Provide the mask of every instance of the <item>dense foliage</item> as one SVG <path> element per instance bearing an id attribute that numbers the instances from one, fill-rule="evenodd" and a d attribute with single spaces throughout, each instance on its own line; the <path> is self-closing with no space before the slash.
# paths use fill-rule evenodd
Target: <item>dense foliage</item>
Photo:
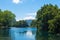
<path id="1" fill-rule="evenodd" d="M 12 26 L 17 27 L 29 27 L 29 26 L 25 20 L 19 20 L 21 21 L 16 21 L 16 23 Z"/>
<path id="2" fill-rule="evenodd" d="M 36 20 L 32 20 L 31 24 L 29 25 L 32 27 L 36 27 Z"/>
<path id="3" fill-rule="evenodd" d="M 55 4 L 55 6 L 50 4 L 48 5 L 44 5 L 43 8 L 42 6 L 40 10 L 38 10 L 36 18 L 37 20 L 36 19 L 37 24 L 36 22 L 38 30 L 40 27 L 40 29 L 46 31 L 55 33 L 53 32 L 55 31 L 56 32 L 56 29 L 58 29 L 57 32 L 59 30 L 60 26 L 59 28 L 60 24 L 59 26 L 60 22 L 60 10 Z"/>
<path id="4" fill-rule="evenodd" d="M 3 27 L 1 26 L 5 27 L 9 27 L 13 25 L 15 20 L 15 16 L 12 12 L 7 10 L 3 11 L 0 9 L 0 26 Z"/>
<path id="5" fill-rule="evenodd" d="M 15 18 L 15 14 L 14 14 L 10 11 L 6 10 L 2 11 L 0 8 L 0 28 L 4 28 L 13 27 L 28 27 L 29 26 L 27 22 L 23 20 L 18 21 L 17 22 Z"/>
<path id="6" fill-rule="evenodd" d="M 48 39 L 48 37 L 49 36 L 48 33 L 50 33 L 50 34 L 58 34 L 59 35 L 60 34 L 60 9 L 57 7 L 57 5 L 51 5 L 52 4 L 44 5 L 43 7 L 41 7 L 41 9 L 38 10 L 37 12 L 36 18 L 37 20 L 36 21 L 37 23 L 36 24 L 37 25 L 37 28 L 38 30 L 37 30 L 37 40 L 53 40 L 53 39 Z M 39 39 L 40 37 L 41 39 Z M 41 36 L 41 35 L 43 35 Z M 42 36 L 43 36 L 43 37 Z M 42 38 L 41 37 L 42 37 Z"/>

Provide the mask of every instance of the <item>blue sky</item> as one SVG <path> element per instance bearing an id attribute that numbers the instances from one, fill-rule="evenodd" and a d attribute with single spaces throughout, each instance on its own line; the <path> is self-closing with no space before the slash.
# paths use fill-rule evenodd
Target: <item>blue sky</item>
<path id="1" fill-rule="evenodd" d="M 60 0 L 0 0 L 0 9 L 5 10 L 9 10 L 13 12 L 16 16 L 16 20 L 22 20 L 31 19 L 35 19 L 36 13 L 44 4 L 50 4 L 48 3 L 55 5 L 56 4 L 59 8 L 60 6 Z"/>

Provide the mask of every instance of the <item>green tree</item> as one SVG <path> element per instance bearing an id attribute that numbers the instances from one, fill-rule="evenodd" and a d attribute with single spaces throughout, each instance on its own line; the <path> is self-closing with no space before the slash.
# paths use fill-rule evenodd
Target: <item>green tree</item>
<path id="1" fill-rule="evenodd" d="M 32 21 L 30 25 L 32 27 L 36 27 L 37 26 L 36 22 L 37 24 L 36 20 L 32 20 Z"/>
<path id="2" fill-rule="evenodd" d="M 60 24 L 60 9 L 57 7 L 57 5 L 52 5 L 52 4 L 44 5 L 43 7 L 41 7 L 42 8 L 37 11 L 37 16 L 36 17 L 37 20 L 36 20 L 37 23 L 36 23 L 37 24 L 37 28 L 38 30 L 37 30 L 38 34 L 37 35 L 40 36 L 40 33 L 43 36 L 44 36 L 43 39 L 40 40 L 43 40 L 45 39 L 48 40 L 47 36 L 48 37 L 48 33 L 57 33 L 57 32 L 60 32 L 60 25 L 59 24 Z M 42 33 L 42 34 L 41 33 Z M 39 34 L 39 35 L 38 34 Z M 40 37 L 39 38 L 40 38 Z"/>
<path id="3" fill-rule="evenodd" d="M 3 13 L 1 9 L 0 10 L 0 28 L 3 24 L 2 23 L 4 19 L 3 18 Z"/>
<path id="4" fill-rule="evenodd" d="M 54 18 L 54 19 L 48 21 L 50 30 L 49 31 L 49 32 L 60 33 L 60 13 L 58 16 L 57 14 Z"/>
<path id="5" fill-rule="evenodd" d="M 2 26 L 9 27 L 13 25 L 14 24 L 15 16 L 12 12 L 7 10 L 3 11 L 0 10 L 0 23 Z"/>
<path id="6" fill-rule="evenodd" d="M 55 16 L 59 14 L 58 11 L 58 7 L 56 5 L 54 6 L 50 4 L 48 5 L 44 5 L 39 11 L 38 9 L 37 16 L 36 17 L 38 22 L 39 22 L 41 23 L 37 25 L 40 25 L 38 28 L 42 27 L 42 30 L 47 31 L 48 31 L 49 24 L 48 21 L 54 19 Z M 49 29 L 50 29 L 50 28 L 49 27 Z"/>
<path id="7" fill-rule="evenodd" d="M 16 21 L 15 25 L 14 23 L 14 27 L 29 27 L 29 26 L 26 21 L 22 20 L 18 21 Z"/>
<path id="8" fill-rule="evenodd" d="M 3 24 L 6 26 L 12 26 L 14 22 L 15 18 L 15 15 L 10 11 L 6 10 L 2 13 L 4 13 L 4 20 Z"/>

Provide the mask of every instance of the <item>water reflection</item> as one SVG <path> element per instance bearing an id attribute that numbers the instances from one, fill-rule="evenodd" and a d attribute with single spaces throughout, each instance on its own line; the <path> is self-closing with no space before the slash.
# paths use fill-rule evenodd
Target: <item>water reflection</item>
<path id="1" fill-rule="evenodd" d="M 26 35 L 30 37 L 34 34 L 31 33 L 33 32 L 29 30 L 29 31 L 26 32 Z"/>
<path id="2" fill-rule="evenodd" d="M 1 30 L 0 28 L 0 40 L 10 40 L 9 31 L 10 30 L 6 28 L 2 28 Z"/>
<path id="3" fill-rule="evenodd" d="M 11 40 L 35 40 L 35 36 L 36 36 L 36 28 L 12 28 L 10 29 Z M 33 34 L 35 32 L 35 34 Z M 35 31 L 33 32 L 33 31 Z"/>
<path id="4" fill-rule="evenodd" d="M 41 32 L 37 31 L 36 35 L 37 33 L 36 38 L 36 40 L 60 40 L 60 35 L 58 34 L 53 34 L 43 31 L 45 32 Z"/>
<path id="5" fill-rule="evenodd" d="M 45 31 L 43 32 L 36 31 L 36 28 L 13 28 L 15 27 L 8 29 L 0 29 L 0 40 L 60 40 L 60 34 L 59 34 L 55 35 L 57 34 L 52 34 Z"/>

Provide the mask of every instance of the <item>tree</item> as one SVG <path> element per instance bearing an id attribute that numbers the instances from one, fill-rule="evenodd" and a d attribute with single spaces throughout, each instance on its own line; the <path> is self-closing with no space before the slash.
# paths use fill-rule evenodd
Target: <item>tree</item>
<path id="1" fill-rule="evenodd" d="M 0 10 L 0 24 L 2 24 L 2 26 L 9 27 L 13 25 L 15 19 L 15 15 L 10 11 L 7 10 L 3 11 Z"/>
<path id="2" fill-rule="evenodd" d="M 37 20 L 36 20 L 37 23 L 36 23 L 37 24 L 37 29 L 39 29 L 37 31 L 38 34 L 36 35 L 41 36 L 41 35 L 45 37 L 43 37 L 43 40 L 45 39 L 48 40 L 48 33 L 53 33 L 54 34 L 56 33 L 56 34 L 60 32 L 60 25 L 59 25 L 60 24 L 60 9 L 57 7 L 57 5 L 48 4 L 43 6 L 43 7 L 41 7 L 42 8 L 37 11 L 37 15 L 36 15 L 36 18 Z M 40 34 L 42 34 L 40 35 Z M 47 35 L 45 36 L 45 35 Z M 40 38 L 40 37 L 39 37 Z M 42 39 L 41 39 L 42 40 Z"/>
<path id="3" fill-rule="evenodd" d="M 6 10 L 2 13 L 4 13 L 4 21 L 5 19 L 4 24 L 6 26 L 12 26 L 15 19 L 15 15 L 10 11 Z"/>
<path id="4" fill-rule="evenodd" d="M 42 30 L 47 31 L 48 31 L 49 24 L 48 21 L 54 19 L 55 16 L 59 14 L 58 11 L 58 7 L 56 5 L 54 6 L 50 4 L 48 5 L 44 5 L 39 11 L 38 9 L 37 16 L 36 17 L 38 22 L 40 22 L 40 24 L 37 24 L 41 26 L 37 28 L 43 27 L 42 28 Z M 49 29 L 50 29 L 50 28 L 49 27 Z"/>
<path id="5" fill-rule="evenodd" d="M 0 10 L 0 26 L 4 25 L 2 23 L 4 19 L 3 18 L 3 13 L 1 9 Z"/>
<path id="6" fill-rule="evenodd" d="M 29 25 L 32 27 L 36 27 L 37 26 L 36 23 L 37 23 L 36 20 L 32 20 L 31 24 Z"/>
<path id="7" fill-rule="evenodd" d="M 22 20 L 18 21 L 16 21 L 15 25 L 14 23 L 14 27 L 28 27 L 29 26 L 26 21 Z"/>
<path id="8" fill-rule="evenodd" d="M 48 21 L 50 30 L 49 31 L 49 32 L 60 33 L 60 15 L 56 15 L 54 18 L 54 19 Z"/>

